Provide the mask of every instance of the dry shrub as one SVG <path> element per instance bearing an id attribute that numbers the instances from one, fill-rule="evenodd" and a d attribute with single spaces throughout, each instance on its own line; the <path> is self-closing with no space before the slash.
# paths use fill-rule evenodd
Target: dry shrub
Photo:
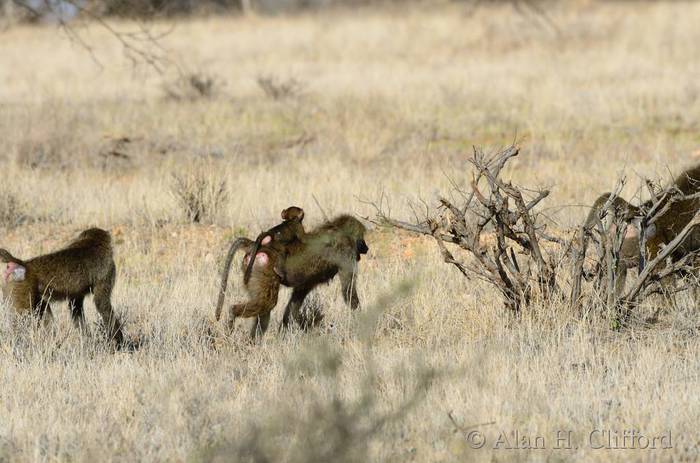
<path id="1" fill-rule="evenodd" d="M 65 167 L 65 159 L 64 155 L 66 148 L 70 143 L 64 136 L 59 135 L 54 137 L 28 138 L 20 142 L 17 147 L 17 155 L 16 159 L 19 165 L 34 169 L 39 168 Z"/>
<path id="2" fill-rule="evenodd" d="M 196 223 L 213 223 L 221 208 L 228 197 L 227 184 L 225 180 L 215 173 L 212 167 L 199 166 L 188 170 L 183 174 L 172 174 L 171 192 L 176 199 L 187 220 Z"/>
<path id="3" fill-rule="evenodd" d="M 300 96 L 304 89 L 304 84 L 294 78 L 285 79 L 272 77 L 273 76 L 259 76 L 256 81 L 267 97 L 271 98 L 274 100 L 281 100 Z"/>
<path id="4" fill-rule="evenodd" d="M 21 225 L 27 221 L 28 217 L 24 212 L 26 209 L 26 205 L 18 199 L 16 195 L 9 191 L 2 189 L 0 192 L 0 222 L 4 227 L 13 228 Z"/>
<path id="5" fill-rule="evenodd" d="M 224 85 L 222 81 L 216 77 L 200 72 L 181 75 L 172 82 L 166 83 L 163 86 L 166 98 L 176 101 L 193 101 L 201 99 L 212 99 L 220 94 Z"/>

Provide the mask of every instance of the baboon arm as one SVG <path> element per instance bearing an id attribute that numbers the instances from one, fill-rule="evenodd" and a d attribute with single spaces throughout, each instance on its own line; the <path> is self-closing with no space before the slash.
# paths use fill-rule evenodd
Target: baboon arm
<path id="1" fill-rule="evenodd" d="M 236 252 L 241 248 L 246 247 L 251 248 L 254 244 L 254 242 L 247 238 L 243 237 L 239 237 L 233 241 L 229 249 L 224 265 L 221 284 L 215 313 L 216 320 L 220 320 L 221 312 L 223 307 L 230 270 L 231 265 Z"/>
<path id="2" fill-rule="evenodd" d="M 341 281 L 342 294 L 345 302 L 352 310 L 359 309 L 360 303 L 356 288 L 356 271 L 350 271 L 344 270 L 339 273 L 339 277 Z"/>

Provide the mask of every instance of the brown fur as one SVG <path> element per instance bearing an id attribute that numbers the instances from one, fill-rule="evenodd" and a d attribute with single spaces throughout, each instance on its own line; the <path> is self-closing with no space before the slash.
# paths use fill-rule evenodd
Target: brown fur
<path id="1" fill-rule="evenodd" d="M 340 276 L 344 299 L 352 309 L 356 309 L 360 304 L 355 285 L 356 267 L 361 255 L 369 251 L 363 237 L 366 231 L 363 224 L 353 217 L 344 215 L 322 225 L 310 233 L 306 233 L 303 241 L 296 240 L 287 245 L 288 256 L 282 261 L 273 250 L 265 251 L 269 253 L 269 266 L 254 265 L 247 288 L 250 295 L 250 302 L 234 305 L 231 309 L 232 316 L 257 316 L 257 322 L 253 329 L 252 336 L 264 333 L 269 325 L 270 313 L 276 303 L 280 283 L 293 288 L 293 293 L 284 313 L 283 326 L 288 326 L 291 320 L 299 321 L 299 314 L 303 301 L 312 289 L 319 284 L 328 282 L 337 275 Z M 216 315 L 218 321 L 220 315 L 233 256 L 237 250 L 243 248 L 252 256 L 254 242 L 246 238 L 238 238 L 232 243 L 225 264 Z"/>
<path id="2" fill-rule="evenodd" d="M 673 240 L 690 221 L 700 208 L 700 199 L 692 198 L 674 202 L 667 211 L 656 220 L 652 228 L 646 231 L 644 239 L 645 261 L 649 261 L 655 258 L 663 245 Z M 620 253 L 620 265 L 618 277 L 619 291 L 624 287 L 627 271 L 632 268 L 640 266 L 640 257 L 639 233 L 634 233 L 624 239 Z M 700 165 L 685 171 L 674 180 L 673 185 L 684 195 L 692 195 L 700 192 Z M 652 200 L 647 201 L 640 206 L 634 206 L 618 196 L 614 201 L 612 210 L 627 222 L 641 215 L 641 210 L 648 210 L 652 205 Z M 670 257 L 674 260 L 678 260 L 689 253 L 700 249 L 700 230 L 696 229 L 691 232 L 688 237 L 674 252 Z M 598 198 L 592 207 L 585 224 L 590 227 L 598 218 L 599 212 L 612 193 L 605 193 Z"/>
<path id="3" fill-rule="evenodd" d="M 275 272 L 274 268 L 279 256 L 273 249 L 264 249 L 253 254 L 255 243 L 247 238 L 237 238 L 230 247 L 225 263 L 215 316 L 219 321 L 224 301 L 233 257 L 240 248 L 247 252 L 241 266 L 242 272 L 251 267 L 251 278 L 244 284 L 249 297 L 247 302 L 232 305 L 229 310 L 228 329 L 232 331 L 236 318 L 262 317 L 266 315 L 269 322 L 269 314 L 277 304 L 280 282 L 280 278 Z M 262 258 L 267 258 L 267 262 L 261 262 Z M 255 336 L 255 327 L 252 335 Z"/>
<path id="4" fill-rule="evenodd" d="M 83 308 L 84 297 L 92 292 L 97 310 L 102 317 L 110 339 L 120 345 L 124 342 L 121 324 L 111 306 L 111 295 L 116 277 L 116 271 L 110 233 L 101 229 L 94 228 L 83 231 L 74 241 L 61 250 L 24 261 L 13 256 L 6 250 L 0 248 L 0 262 L 19 264 L 26 269 L 25 279 L 18 281 L 7 281 L 4 290 L 5 296 L 10 297 L 14 310 L 19 313 L 33 312 L 41 319 L 44 315 L 51 316 L 50 301 L 68 300 L 74 324 L 82 330 L 86 329 Z"/>
<path id="5" fill-rule="evenodd" d="M 299 322 L 301 309 L 304 299 L 317 285 L 328 282 L 338 275 L 340 279 L 343 298 L 352 310 L 357 309 L 360 303 L 356 288 L 357 263 L 368 250 L 364 237 L 366 230 L 365 226 L 352 216 L 342 215 L 325 223 L 306 235 L 304 242 L 294 242 L 289 247 L 289 255 L 285 261 L 284 267 L 276 270 L 282 277 L 282 284 L 293 288 L 293 293 L 285 309 L 283 320 L 283 327 L 287 328 L 292 321 Z M 266 326 L 269 322 L 261 317 L 260 326 Z"/>
<path id="6" fill-rule="evenodd" d="M 250 254 L 255 256 L 261 248 L 273 251 L 276 256 L 276 265 L 279 269 L 284 266 L 284 261 L 288 254 L 287 246 L 296 241 L 302 242 L 305 238 L 306 233 L 302 224 L 304 213 L 303 209 L 292 205 L 281 212 L 281 217 L 284 222 L 260 234 L 257 238 Z M 244 284 L 247 284 L 250 277 L 255 260 L 251 259 L 244 272 Z M 268 241 L 264 245 L 263 241 Z"/>

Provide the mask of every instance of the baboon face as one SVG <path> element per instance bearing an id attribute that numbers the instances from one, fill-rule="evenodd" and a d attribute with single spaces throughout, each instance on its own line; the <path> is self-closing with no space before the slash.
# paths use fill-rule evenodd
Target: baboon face
<path id="1" fill-rule="evenodd" d="M 351 236 L 353 236 L 355 240 L 356 246 L 356 258 L 359 262 L 362 254 L 368 254 L 369 248 L 365 241 L 364 236 L 366 232 L 366 227 L 360 222 L 355 220 L 355 221 L 350 222 L 351 226 Z"/>
<path id="2" fill-rule="evenodd" d="M 366 253 L 370 250 L 369 249 L 363 237 L 360 239 L 356 241 L 357 256 L 357 260 L 359 261 L 362 254 L 368 254 Z"/>

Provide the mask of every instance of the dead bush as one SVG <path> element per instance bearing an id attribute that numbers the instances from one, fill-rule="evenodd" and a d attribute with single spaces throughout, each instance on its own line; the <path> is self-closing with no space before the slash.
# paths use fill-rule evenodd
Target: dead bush
<path id="1" fill-rule="evenodd" d="M 256 81 L 266 96 L 274 100 L 280 100 L 292 98 L 300 96 L 304 89 L 304 84 L 294 78 L 285 79 L 277 78 L 270 76 L 259 76 Z"/>
<path id="2" fill-rule="evenodd" d="M 650 227 L 677 202 L 696 198 L 699 194 L 684 195 L 673 185 L 662 191 L 652 191 L 652 200 L 640 207 L 634 218 L 615 209 L 623 181 L 600 209 L 595 220 L 581 227 L 565 239 L 547 234 L 547 224 L 553 223 L 538 212 L 539 204 L 550 192 L 517 186 L 502 178 L 502 172 L 508 161 L 519 154 L 519 147 L 513 146 L 489 156 L 476 149 L 469 161 L 475 169 L 467 181 L 468 190 L 458 187 L 458 182 L 452 181 L 454 190 L 450 198 L 440 197 L 435 208 L 425 205 L 422 219 L 416 212 L 417 221 L 409 222 L 393 219 L 383 209 L 383 197 L 378 203 L 370 202 L 377 209 L 377 223 L 431 236 L 435 239 L 444 261 L 456 267 L 466 278 L 484 281 L 496 288 L 503 297 L 505 307 L 518 315 L 523 308 L 530 307 L 534 299 L 562 302 L 583 316 L 593 309 L 611 318 L 613 327 L 621 327 L 634 309 L 649 295 L 665 291 L 663 281 L 679 281 L 696 272 L 699 251 L 689 249 L 682 253 L 682 258 L 671 259 L 675 250 L 688 241 L 689 236 L 700 223 L 700 212 L 695 211 L 685 227 L 664 246 L 662 250 L 641 269 L 637 277 L 626 286 L 621 278 L 624 262 L 622 251 L 627 229 L 633 220 L 641 224 L 640 236 L 646 236 L 644 227 Z M 590 240 L 596 243 L 597 255 L 589 257 L 586 253 Z M 447 245 L 454 245 L 472 258 L 466 259 Z M 590 290 L 584 293 L 582 287 L 584 281 L 591 281 Z"/>
<path id="3" fill-rule="evenodd" d="M 27 222 L 28 217 L 24 212 L 26 209 L 26 205 L 21 202 L 14 194 L 9 191 L 4 190 L 0 190 L 0 221 L 4 227 L 13 228 L 19 226 Z"/>
<path id="4" fill-rule="evenodd" d="M 182 174 L 172 174 L 171 192 L 177 201 L 187 220 L 196 223 L 212 223 L 218 214 L 222 206 L 228 198 L 228 194 L 226 181 L 212 171 L 212 168 L 199 167 Z"/>
<path id="5" fill-rule="evenodd" d="M 220 94 L 224 85 L 222 81 L 216 77 L 202 72 L 196 72 L 181 75 L 173 81 L 164 84 L 163 88 L 166 98 L 176 101 L 192 101 L 200 99 L 210 99 L 214 98 Z"/>
<path id="6" fill-rule="evenodd" d="M 535 208 L 549 195 L 549 190 L 532 190 L 517 186 L 501 178 L 502 171 L 508 161 L 519 154 L 519 147 L 513 146 L 489 156 L 476 148 L 469 162 L 475 167 L 469 183 L 471 191 L 463 191 L 452 181 L 455 191 L 453 197 L 461 198 L 461 202 L 443 197 L 439 197 L 439 205 L 433 209 L 426 205 L 423 219 L 413 223 L 395 220 L 382 210 L 382 202 L 372 203 L 378 211 L 378 223 L 432 236 L 436 241 L 445 262 L 453 265 L 468 279 L 478 279 L 490 283 L 503 295 L 505 307 L 516 314 L 528 306 L 535 295 L 546 298 L 558 291 L 555 269 L 556 254 L 545 251 L 543 242 L 561 242 L 546 233 L 546 227 L 541 222 Z M 454 244 L 471 255 L 473 261 L 465 262 L 447 248 L 446 243 Z"/>

